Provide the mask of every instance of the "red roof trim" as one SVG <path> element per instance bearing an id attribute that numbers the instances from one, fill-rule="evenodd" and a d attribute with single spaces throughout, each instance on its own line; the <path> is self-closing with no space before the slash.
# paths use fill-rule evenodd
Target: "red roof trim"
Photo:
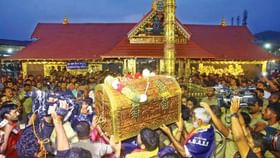
<path id="1" fill-rule="evenodd" d="M 77 60 L 86 60 L 104 58 L 144 57 L 151 58 L 149 57 L 159 58 L 163 57 L 163 45 L 147 44 L 130 44 L 127 38 L 127 34 L 131 29 L 135 27 L 136 23 L 118 23 L 76 24 L 71 24 L 66 25 L 60 24 L 51 24 L 39 23 L 36 27 L 31 37 L 35 37 L 39 39 L 29 45 L 24 49 L 12 57 L 8 58 L 8 60 Z M 256 60 L 279 59 L 279 58 L 266 52 L 262 49 L 253 43 L 253 36 L 247 27 L 235 26 L 230 26 L 222 27 L 218 25 L 183 25 L 185 29 L 192 34 L 190 41 L 188 41 L 186 45 L 176 45 L 177 58 L 190 58 L 195 59 L 208 58 L 212 58 L 220 60 Z"/>

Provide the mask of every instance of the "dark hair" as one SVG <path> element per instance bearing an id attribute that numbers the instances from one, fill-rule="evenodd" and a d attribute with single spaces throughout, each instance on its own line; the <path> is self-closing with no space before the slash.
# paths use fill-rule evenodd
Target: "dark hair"
<path id="1" fill-rule="evenodd" d="M 174 154 L 175 153 L 175 149 L 173 147 L 169 146 L 164 146 L 166 147 L 162 147 L 159 151 L 158 156 L 160 158 L 173 158 Z M 174 158 L 178 158 L 176 157 L 174 157 Z"/>
<path id="2" fill-rule="evenodd" d="M 66 156 L 68 158 L 92 158 L 92 156 L 90 152 L 90 151 L 87 150 L 82 148 L 76 147 L 74 147 L 70 149 Z"/>
<path id="3" fill-rule="evenodd" d="M 90 106 L 93 104 L 93 100 L 91 98 L 87 98 L 82 101 L 84 102 Z"/>
<path id="4" fill-rule="evenodd" d="M 31 87 L 31 84 L 27 83 L 26 84 L 25 82 L 24 87 Z"/>
<path id="5" fill-rule="evenodd" d="M 264 86 L 265 86 L 265 82 L 261 81 L 258 81 L 257 84 L 259 84 L 259 83 L 263 85 Z"/>
<path id="6" fill-rule="evenodd" d="M 12 91 L 12 88 L 10 87 L 4 87 L 2 91 L 2 95 L 3 94 L 7 91 L 5 90 L 11 89 Z"/>
<path id="7" fill-rule="evenodd" d="M 76 126 L 75 129 L 77 133 L 78 138 L 84 138 L 89 136 L 90 132 L 90 126 L 87 122 L 83 121 L 79 122 Z"/>
<path id="8" fill-rule="evenodd" d="M 271 95 L 274 95 L 280 97 L 280 92 L 279 91 L 271 93 Z"/>
<path id="9" fill-rule="evenodd" d="M 140 131 L 140 135 L 142 143 L 144 144 L 147 151 L 152 151 L 156 149 L 158 146 L 159 148 L 159 135 L 153 130 L 149 128 L 144 128 Z"/>
<path id="10" fill-rule="evenodd" d="M 186 90 L 187 88 L 187 86 L 185 85 L 180 85 L 180 87 Z"/>
<path id="11" fill-rule="evenodd" d="M 194 108 L 198 106 L 198 102 L 196 98 L 194 97 L 189 97 L 188 96 L 187 101 L 191 101 L 193 103 L 194 107 Z"/>
<path id="12" fill-rule="evenodd" d="M 3 84 L 7 85 L 9 83 L 15 84 L 14 83 L 12 80 L 8 80 Z"/>
<path id="13" fill-rule="evenodd" d="M 241 114 L 244 120 L 246 128 L 247 127 L 248 127 L 251 122 L 251 118 L 250 115 L 245 112 L 241 112 L 240 114 Z"/>
<path id="14" fill-rule="evenodd" d="M 279 110 L 280 104 L 278 103 L 273 103 L 275 104 L 271 104 L 266 108 L 268 108 L 272 111 L 277 115 L 276 118 L 278 122 L 280 119 L 280 108 Z"/>
<path id="15" fill-rule="evenodd" d="M 180 158 L 180 156 L 178 154 L 174 153 L 168 153 L 166 154 L 159 158 Z"/>
<path id="16" fill-rule="evenodd" d="M 3 104 L 0 109 L 0 118 L 3 119 L 5 118 L 5 114 L 11 113 L 9 112 L 12 110 L 17 109 L 17 105 L 12 103 L 5 103 L 7 104 Z"/>
<path id="17" fill-rule="evenodd" d="M 24 83 L 31 82 L 33 81 L 29 79 L 26 79 L 24 82 Z"/>
<path id="18" fill-rule="evenodd" d="M 258 91 L 264 94 L 264 90 L 259 88 L 257 88 L 256 91 Z"/>
<path id="19" fill-rule="evenodd" d="M 189 120 L 191 115 L 191 111 L 188 107 L 182 106 L 181 108 L 182 118 L 183 120 L 188 121 Z"/>
<path id="20" fill-rule="evenodd" d="M 263 100 L 261 98 L 257 97 L 256 98 L 256 104 L 257 102 L 259 107 L 260 105 L 262 108 L 263 104 Z"/>
<path id="21" fill-rule="evenodd" d="M 30 74 L 29 73 L 28 78 L 30 77 L 34 77 L 34 76 Z"/>

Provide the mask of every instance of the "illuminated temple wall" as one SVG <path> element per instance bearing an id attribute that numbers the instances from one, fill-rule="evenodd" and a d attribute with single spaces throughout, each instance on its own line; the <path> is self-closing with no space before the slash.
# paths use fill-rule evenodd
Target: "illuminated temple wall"
<path id="1" fill-rule="evenodd" d="M 266 72 L 266 68 L 267 62 L 265 61 L 217 61 L 201 60 L 181 59 L 177 59 L 175 66 L 175 75 L 179 77 L 188 76 L 194 71 L 207 74 L 211 73 L 218 74 L 231 74 L 235 75 L 246 74 L 249 78 L 253 78 L 262 72 Z M 164 59 L 144 58 L 139 59 L 114 59 L 107 61 L 84 61 L 88 64 L 87 68 L 81 69 L 66 69 L 72 74 L 84 74 L 88 72 L 92 72 L 103 71 L 107 69 L 120 73 L 124 74 L 129 72 L 133 73 L 140 72 L 146 68 L 159 74 L 163 74 L 165 69 L 164 68 Z M 49 76 L 49 72 L 54 65 L 56 70 L 59 66 L 62 69 L 66 67 L 68 62 L 60 61 L 55 62 L 55 61 L 50 62 L 44 61 L 29 61 L 27 62 L 22 62 L 23 75 L 25 76 L 30 74 L 35 75 Z"/>
<path id="2" fill-rule="evenodd" d="M 244 74 L 245 75 L 249 78 L 254 78 L 259 74 L 261 74 L 261 72 L 266 72 L 266 67 L 267 63 L 263 61 L 216 61 L 202 61 L 200 62 L 194 61 L 190 63 L 190 69 L 193 73 L 193 71 L 197 71 L 201 73 L 201 74 L 205 74 L 208 75 L 209 73 L 222 75 L 223 74 L 240 75 Z"/>
<path id="3" fill-rule="evenodd" d="M 27 61 L 29 62 L 22 62 L 22 68 L 23 74 L 24 76 L 29 75 L 35 75 L 48 76 L 50 75 L 50 71 L 52 68 L 53 66 L 57 71 L 58 67 L 60 67 L 62 71 L 62 69 L 67 67 L 67 62 L 61 61 L 54 61 L 50 62 L 46 61 L 35 61 L 37 62 L 31 61 Z M 74 75 L 80 74 L 84 74 L 90 72 L 94 72 L 101 71 L 103 70 L 104 64 L 111 64 L 107 62 L 95 62 L 89 61 L 91 62 L 87 62 L 88 64 L 87 68 L 79 69 L 67 69 L 67 71 Z M 104 68 L 105 70 L 106 68 L 106 67 Z"/>

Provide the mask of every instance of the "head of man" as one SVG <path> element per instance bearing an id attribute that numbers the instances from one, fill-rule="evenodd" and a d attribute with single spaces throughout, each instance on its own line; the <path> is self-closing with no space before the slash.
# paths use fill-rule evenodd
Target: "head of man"
<path id="1" fill-rule="evenodd" d="M 34 78 L 34 76 L 30 74 L 30 76 L 29 74 L 27 78 L 31 80 L 31 82 Z"/>
<path id="2" fill-rule="evenodd" d="M 7 97 L 9 99 L 11 99 L 13 96 L 13 92 L 12 88 L 8 87 L 5 87 L 3 90 L 3 95 Z"/>
<path id="3" fill-rule="evenodd" d="M 248 81 L 244 79 L 243 79 L 240 84 L 241 87 L 247 87 L 248 85 Z"/>
<path id="4" fill-rule="evenodd" d="M 168 153 L 162 156 L 162 158 L 179 158 L 180 157 L 177 153 L 173 152 L 175 153 Z"/>
<path id="5" fill-rule="evenodd" d="M 80 140 L 84 139 L 88 139 L 89 138 L 90 130 L 90 126 L 87 122 L 83 121 L 80 122 L 76 125 L 75 130 L 77 133 L 77 135 Z"/>
<path id="6" fill-rule="evenodd" d="M 257 84 L 257 88 L 262 89 L 264 90 L 265 88 L 265 83 L 261 81 L 260 80 Z"/>
<path id="7" fill-rule="evenodd" d="M 272 93 L 270 97 L 269 98 L 269 103 L 272 104 L 279 103 L 280 95 L 279 93 Z"/>
<path id="8" fill-rule="evenodd" d="M 139 146 L 140 144 L 141 149 L 148 151 L 152 151 L 158 148 L 159 146 L 159 137 L 158 133 L 157 133 L 153 130 L 149 128 L 142 128 L 140 132 L 137 137 L 137 142 Z"/>
<path id="9" fill-rule="evenodd" d="M 8 103 L 3 105 L 2 105 L 0 109 L 0 115 L 1 119 L 5 119 L 9 121 L 10 122 L 16 122 L 18 119 L 19 113 L 17 107 L 17 105 L 16 104 Z"/>
<path id="10" fill-rule="evenodd" d="M 249 112 L 250 114 L 254 114 L 261 111 L 261 109 L 263 105 L 263 100 L 257 97 L 253 104 L 249 104 Z"/>
<path id="11" fill-rule="evenodd" d="M 24 84 L 24 91 L 27 92 L 28 92 L 32 91 L 32 87 L 31 84 L 26 84 L 28 83 Z"/>
<path id="12" fill-rule="evenodd" d="M 279 108 L 280 104 L 270 104 L 264 111 L 262 115 L 263 119 L 269 122 L 271 122 L 275 123 L 280 120 L 280 110 Z"/>
<path id="13" fill-rule="evenodd" d="M 23 84 L 23 80 L 20 78 L 19 78 L 16 83 L 18 84 L 16 85 L 22 85 Z"/>
<path id="14" fill-rule="evenodd" d="M 194 128 L 198 128 L 204 125 L 210 124 L 209 123 L 211 119 L 211 117 L 207 111 L 203 108 L 199 108 L 201 107 L 194 109 L 194 114 L 192 119 Z"/>
<path id="15" fill-rule="evenodd" d="M 209 87 L 208 86 L 206 95 L 209 97 L 213 97 L 215 94 L 215 89 L 213 87 Z"/>
<path id="16" fill-rule="evenodd" d="M 256 93 L 259 98 L 263 98 L 264 96 L 264 90 L 260 88 L 257 88 L 256 91 Z"/>
<path id="17" fill-rule="evenodd" d="M 24 82 L 24 84 L 27 84 L 32 85 L 32 80 L 28 79 L 27 78 Z"/>
<path id="18" fill-rule="evenodd" d="M 182 96 L 185 97 L 188 95 L 187 93 L 188 93 L 187 87 L 184 85 L 181 86 Z"/>
<path id="19" fill-rule="evenodd" d="M 7 87 L 13 88 L 14 84 L 12 80 L 8 80 L 10 81 L 7 81 L 6 86 Z"/>
<path id="20" fill-rule="evenodd" d="M 187 102 L 186 106 L 191 110 L 192 110 L 197 107 L 198 101 L 197 103 L 197 99 L 193 97 L 189 97 L 188 99 L 187 97 Z"/>
<path id="21" fill-rule="evenodd" d="M 181 105 L 185 107 L 187 107 L 187 98 L 186 97 L 182 97 L 181 100 Z"/>
<path id="22" fill-rule="evenodd" d="M 60 86 L 61 90 L 66 90 L 67 88 L 67 83 L 65 82 L 60 82 Z"/>
<path id="23" fill-rule="evenodd" d="M 234 86 L 232 87 L 236 86 L 239 86 L 239 81 L 237 79 L 233 78 L 231 78 L 230 81 L 230 86 Z"/>
<path id="24" fill-rule="evenodd" d="M 90 152 L 90 151 L 87 150 L 82 148 L 76 147 L 72 147 L 74 148 L 70 148 L 70 150 L 66 153 L 65 157 L 70 158 L 91 158 L 92 156 Z"/>

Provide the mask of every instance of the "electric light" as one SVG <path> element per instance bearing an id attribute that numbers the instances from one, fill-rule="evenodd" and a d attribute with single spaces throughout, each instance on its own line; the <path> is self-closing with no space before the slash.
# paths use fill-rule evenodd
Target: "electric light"
<path id="1" fill-rule="evenodd" d="M 8 48 L 7 51 L 8 53 L 12 53 L 13 51 L 13 49 L 12 48 Z"/>
<path id="2" fill-rule="evenodd" d="M 272 47 L 270 43 L 265 43 L 264 46 L 265 49 L 271 49 L 271 47 Z"/>
<path id="3" fill-rule="evenodd" d="M 266 72 L 262 72 L 262 76 L 267 76 L 268 73 Z"/>

